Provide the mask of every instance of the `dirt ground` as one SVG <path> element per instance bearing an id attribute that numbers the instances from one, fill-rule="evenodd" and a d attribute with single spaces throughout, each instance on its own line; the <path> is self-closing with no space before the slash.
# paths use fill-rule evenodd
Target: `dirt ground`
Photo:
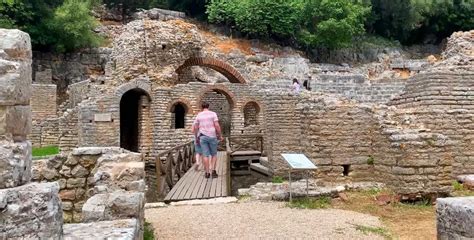
<path id="1" fill-rule="evenodd" d="M 347 192 L 346 194 L 348 199 L 344 201 L 341 199 L 334 199 L 332 202 L 332 207 L 335 208 L 355 211 L 368 214 L 379 217 L 395 239 L 436 239 L 436 225 L 435 206 L 429 203 L 405 204 L 396 202 L 385 205 L 380 205 L 377 203 L 376 196 L 384 195 L 384 193 L 373 191 L 363 191 L 361 192 Z"/>

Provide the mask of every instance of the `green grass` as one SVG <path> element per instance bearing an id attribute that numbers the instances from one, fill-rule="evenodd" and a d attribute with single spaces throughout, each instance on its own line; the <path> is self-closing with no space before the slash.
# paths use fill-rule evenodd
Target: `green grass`
<path id="1" fill-rule="evenodd" d="M 391 235 L 387 229 L 381 227 L 377 227 L 358 225 L 354 225 L 356 226 L 356 230 L 360 231 L 365 234 L 367 235 L 367 234 L 371 233 L 382 236 L 387 239 L 392 239 Z"/>
<path id="2" fill-rule="evenodd" d="M 452 184 L 454 190 L 457 191 L 463 191 L 464 189 L 464 188 L 463 184 L 458 182 L 459 181 L 453 181 Z"/>
<path id="3" fill-rule="evenodd" d="M 397 203 L 397 207 L 403 208 L 416 209 L 421 209 L 419 210 L 427 209 L 431 209 L 433 206 L 430 200 L 431 199 L 422 199 L 412 203 L 401 203 L 403 202 Z"/>
<path id="4" fill-rule="evenodd" d="M 283 183 L 284 181 L 284 179 L 280 176 L 273 176 L 272 181 L 272 183 Z"/>
<path id="5" fill-rule="evenodd" d="M 40 157 L 44 156 L 55 155 L 59 153 L 59 147 L 57 146 L 47 146 L 45 147 L 33 147 L 32 150 L 32 156 L 35 157 Z"/>
<path id="6" fill-rule="evenodd" d="M 145 222 L 144 226 L 144 230 L 143 239 L 146 240 L 153 240 L 155 239 L 153 226 L 149 222 Z"/>
<path id="7" fill-rule="evenodd" d="M 331 198 L 329 197 L 321 197 L 319 198 L 306 198 L 296 199 L 288 203 L 287 202 L 287 207 L 293 208 L 304 209 L 324 209 L 329 207 L 331 203 Z"/>

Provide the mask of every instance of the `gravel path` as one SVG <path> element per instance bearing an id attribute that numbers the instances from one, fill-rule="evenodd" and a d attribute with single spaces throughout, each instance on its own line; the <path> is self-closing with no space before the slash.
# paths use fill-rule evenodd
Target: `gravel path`
<path id="1" fill-rule="evenodd" d="M 378 227 L 382 226 L 378 218 L 372 216 L 354 212 L 335 209 L 305 210 L 286 208 L 282 202 L 245 202 L 213 205 L 181 206 L 172 206 L 164 208 L 146 209 L 146 220 L 154 226 L 156 239 L 384 239 L 380 236 L 371 234 L 367 235 L 355 229 L 355 225 L 372 226 Z"/>

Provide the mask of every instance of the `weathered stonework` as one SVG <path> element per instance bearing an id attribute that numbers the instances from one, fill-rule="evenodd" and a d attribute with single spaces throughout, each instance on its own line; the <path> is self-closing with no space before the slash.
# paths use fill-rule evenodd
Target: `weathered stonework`
<path id="1" fill-rule="evenodd" d="M 0 219 L 2 223 L 0 230 L 0 238 L 5 239 L 17 238 L 30 239 L 61 239 L 63 219 L 62 218 L 60 200 L 58 196 L 59 187 L 57 183 L 30 183 L 19 187 L 0 190 Z"/>
<path id="2" fill-rule="evenodd" d="M 122 220 L 106 221 L 87 223 L 71 224 L 64 225 L 64 239 L 67 240 L 96 239 L 109 239 L 132 240 L 140 240 L 140 229 L 139 222 L 135 219 L 126 219 Z"/>
<path id="3" fill-rule="evenodd" d="M 31 143 L 26 140 L 31 128 L 31 111 L 30 107 L 31 87 L 31 47 L 29 35 L 18 30 L 0 29 L 0 224 L 0 239 L 60 239 L 62 234 L 62 226 L 61 203 L 57 195 L 59 188 L 58 183 L 30 183 L 31 173 Z"/>
<path id="4" fill-rule="evenodd" d="M 146 186 L 143 179 L 145 178 L 144 166 L 141 155 L 136 153 L 132 153 L 119 148 L 76 148 L 67 156 L 61 155 L 48 159 L 35 161 L 33 165 L 33 176 L 32 180 L 40 182 L 44 181 L 51 182 L 55 181 L 59 183 L 60 190 L 59 195 L 62 201 L 65 222 L 82 222 L 82 209 L 87 200 L 94 195 L 100 193 L 110 193 L 119 190 L 142 192 L 146 192 Z"/>
<path id="5" fill-rule="evenodd" d="M 437 199 L 437 238 L 441 240 L 454 239 L 470 239 L 474 238 L 474 230 L 473 226 L 474 220 L 474 197 L 460 197 L 456 198 L 441 198 Z"/>

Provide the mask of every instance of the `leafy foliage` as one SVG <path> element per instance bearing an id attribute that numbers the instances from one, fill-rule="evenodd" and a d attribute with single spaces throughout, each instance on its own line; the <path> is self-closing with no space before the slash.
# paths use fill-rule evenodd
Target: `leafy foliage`
<path id="1" fill-rule="evenodd" d="M 330 48 L 338 48 L 347 47 L 351 42 L 353 37 L 364 33 L 364 23 L 370 11 L 370 7 L 366 7 L 348 0 L 311 0 L 306 4 L 304 17 L 305 21 L 303 25 L 307 31 L 302 33 L 303 34 L 302 43 L 311 47 L 320 46 Z"/>
<path id="2" fill-rule="evenodd" d="M 259 0 L 211 0 L 207 8 L 208 18 L 210 22 L 226 24 L 235 27 L 239 30 L 253 37 L 283 39 L 289 40 L 290 44 L 294 40 L 303 45 L 312 47 L 319 46 L 331 48 L 347 46 L 351 41 L 353 36 L 363 33 L 365 17 L 369 12 L 371 8 L 360 5 L 349 0 L 297 0 L 281 1 Z"/>
<path id="3" fill-rule="evenodd" d="M 99 39 L 92 30 L 97 24 L 95 20 L 90 14 L 90 10 L 93 2 L 89 0 L 84 1 L 76 0 L 5 0 L 0 3 L 0 27 L 7 28 L 17 28 L 29 33 L 32 40 L 32 45 L 35 50 L 46 50 L 69 51 L 84 47 L 92 47 L 97 46 Z"/>
<path id="4" fill-rule="evenodd" d="M 98 22 L 89 13 L 90 11 L 91 3 L 87 1 L 75 0 L 66 0 L 60 7 L 55 10 L 54 16 L 51 22 L 51 27 L 53 31 L 60 34 L 56 36 L 57 42 L 55 47 L 58 52 L 74 51 L 72 50 L 88 47 L 98 46 L 101 39 L 91 30 L 98 26 Z"/>
<path id="5" fill-rule="evenodd" d="M 402 43 L 409 44 L 427 41 L 426 37 L 428 36 L 438 41 L 450 35 L 453 31 L 468 30 L 474 28 L 474 0 L 454 0 L 450 1 L 428 0 L 371 0 L 372 10 L 370 21 L 366 23 L 368 30 L 384 37 L 400 40 Z"/>
<path id="6" fill-rule="evenodd" d="M 167 3 L 169 8 L 175 10 L 182 11 L 189 15 L 194 17 L 203 18 L 205 17 L 206 5 L 208 1 L 209 0 L 168 0 Z"/>

